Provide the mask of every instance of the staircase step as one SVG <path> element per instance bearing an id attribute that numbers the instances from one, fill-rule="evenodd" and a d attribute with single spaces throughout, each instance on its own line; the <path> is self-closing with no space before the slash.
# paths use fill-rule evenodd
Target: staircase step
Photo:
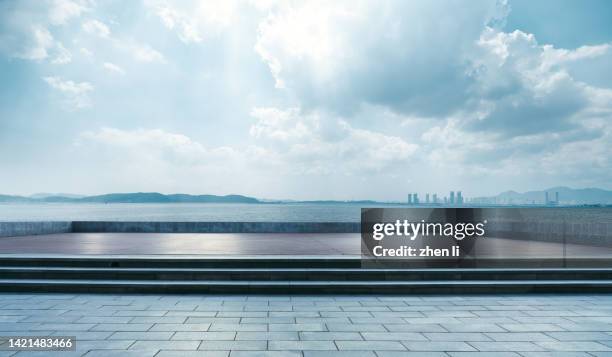
<path id="1" fill-rule="evenodd" d="M 139 268 L 87 267 L 0 267 L 0 279 L 59 279 L 116 280 L 163 280 L 198 281 L 202 280 L 219 281 L 223 280 L 278 281 L 284 280 L 299 281 L 318 281 L 322 280 L 333 281 L 444 281 L 513 280 L 603 280 L 612 279 L 612 268 L 600 269 L 584 268 L 566 269 L 562 268 L 534 269 L 407 269 L 302 268 Z"/>
<path id="2" fill-rule="evenodd" d="M 46 279 L 24 279 L 20 280 L 0 279 L 0 291 L 7 292 L 15 291 L 24 292 L 72 292 L 147 293 L 151 292 L 162 293 L 300 293 L 373 293 L 377 294 L 394 293 L 481 293 L 570 292 L 612 292 L 612 280 L 527 280 L 505 281 L 493 280 L 471 281 L 370 281 L 350 282 L 328 281 L 277 281 L 271 282 L 242 280 L 238 281 L 184 281 L 170 280 L 166 281 L 132 280 L 125 281 L 72 279 L 68 280 Z"/>

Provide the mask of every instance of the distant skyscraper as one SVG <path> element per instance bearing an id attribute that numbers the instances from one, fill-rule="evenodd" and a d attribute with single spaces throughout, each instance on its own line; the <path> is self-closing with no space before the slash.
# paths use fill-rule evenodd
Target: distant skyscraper
<path id="1" fill-rule="evenodd" d="M 430 194 L 428 193 L 426 193 L 426 203 L 429 204 L 430 202 Z"/>
<path id="2" fill-rule="evenodd" d="M 413 195 L 413 203 L 415 204 L 419 204 L 419 200 L 418 195 L 419 194 L 415 193 Z"/>
<path id="3" fill-rule="evenodd" d="M 455 202 L 455 193 L 454 191 L 450 191 L 450 204 L 454 204 Z"/>
<path id="4" fill-rule="evenodd" d="M 413 203 L 412 200 L 412 193 L 409 193 L 408 196 L 408 204 L 412 204 Z"/>
<path id="5" fill-rule="evenodd" d="M 549 203 L 549 195 L 547 191 L 545 193 L 545 205 L 548 205 Z"/>
<path id="6" fill-rule="evenodd" d="M 559 192 L 557 192 L 559 191 L 555 192 L 555 204 L 557 204 L 558 206 L 559 202 Z"/>
<path id="7" fill-rule="evenodd" d="M 437 193 L 436 195 L 434 192 L 433 197 L 433 203 L 436 204 L 438 203 Z"/>
<path id="8" fill-rule="evenodd" d="M 462 203 L 463 205 L 463 198 L 462 193 L 461 191 L 457 191 L 457 204 L 461 205 Z"/>

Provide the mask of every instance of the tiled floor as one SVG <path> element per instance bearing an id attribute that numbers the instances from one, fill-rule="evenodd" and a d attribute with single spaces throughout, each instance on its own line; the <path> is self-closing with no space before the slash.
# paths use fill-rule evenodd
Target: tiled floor
<path id="1" fill-rule="evenodd" d="M 77 352 L 20 352 L 15 355 L 66 356 L 185 356 L 275 357 L 286 356 L 306 357 L 335 356 L 339 357 L 464 356 L 612 356 L 612 295 L 445 296 L 191 296 L 169 295 L 51 295 L 0 294 L 0 335 L 40 335 L 77 336 Z M 16 352 L 0 351 L 0 356 L 11 356 Z"/>

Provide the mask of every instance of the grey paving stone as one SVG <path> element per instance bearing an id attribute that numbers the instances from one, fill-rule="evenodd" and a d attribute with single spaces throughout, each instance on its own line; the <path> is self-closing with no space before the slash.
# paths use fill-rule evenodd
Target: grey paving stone
<path id="1" fill-rule="evenodd" d="M 298 351 L 231 351 L 230 357 L 302 357 L 302 353 Z"/>
<path id="2" fill-rule="evenodd" d="M 497 351 L 513 351 L 517 352 L 524 351 L 544 351 L 544 348 L 533 343 L 524 341 L 520 342 L 507 341 L 501 342 L 496 341 L 492 342 L 470 342 L 471 345 L 480 351 L 490 351 L 488 352 Z"/>
<path id="3" fill-rule="evenodd" d="M 321 317 L 323 312 L 315 311 L 293 311 L 291 312 L 269 312 L 269 317 L 295 317 L 293 318 L 302 317 Z"/>
<path id="4" fill-rule="evenodd" d="M 179 350 L 175 351 L 167 350 L 163 350 L 154 356 L 157 357 L 228 357 L 230 352 L 228 351 L 189 351 Z"/>
<path id="5" fill-rule="evenodd" d="M 399 317 L 351 317 L 350 320 L 351 323 L 360 324 L 403 324 L 407 322 Z"/>
<path id="6" fill-rule="evenodd" d="M 493 340 L 486 335 L 482 333 L 473 333 L 467 332 L 465 333 L 459 332 L 457 333 L 424 333 L 424 336 L 428 339 L 434 341 L 463 341 L 467 342 L 472 341 L 489 341 Z"/>
<path id="7" fill-rule="evenodd" d="M 114 332 L 106 331 L 71 331 L 68 335 L 73 336 L 78 340 L 103 340 L 108 338 Z M 53 336 L 65 336 L 67 332 L 63 331 L 57 331 L 51 334 Z"/>
<path id="8" fill-rule="evenodd" d="M 283 340 L 287 341 L 292 340 L 299 340 L 298 332 L 238 332 L 235 338 L 237 340 Z"/>
<path id="9" fill-rule="evenodd" d="M 129 323 L 145 323 L 149 324 L 166 323 L 184 323 L 188 317 L 184 316 L 167 316 L 157 317 L 141 316 L 136 317 L 132 317 Z"/>
<path id="10" fill-rule="evenodd" d="M 228 350 L 232 351 L 241 350 L 267 350 L 267 341 L 242 341 L 202 341 L 198 349 L 201 350 Z"/>
<path id="11" fill-rule="evenodd" d="M 7 316 L 3 316 L 1 322 L 27 322 L 50 323 L 72 323 L 82 318 L 82 316 L 67 316 L 45 315 L 35 315 L 27 317 L 11 315 Z M 17 317 L 20 319 L 14 319 L 14 321 L 11 321 L 11 318 L 14 318 Z"/>
<path id="12" fill-rule="evenodd" d="M 214 323 L 210 325 L 209 331 L 252 331 L 250 332 L 267 331 L 269 326 L 265 324 L 218 324 Z"/>
<path id="13" fill-rule="evenodd" d="M 514 352 L 449 352 L 448 354 L 452 357 L 518 357 L 522 356 L 518 353 Z"/>
<path id="14" fill-rule="evenodd" d="M 296 323 L 296 318 L 290 317 L 245 317 L 243 318 L 237 318 L 239 323 L 246 323 L 244 324 L 253 323 L 259 324 L 282 323 Z M 300 323 L 304 323 L 302 320 Z"/>
<path id="15" fill-rule="evenodd" d="M 425 336 L 419 333 L 411 332 L 363 332 L 362 335 L 365 340 L 380 341 L 398 341 L 402 340 L 409 341 L 425 341 L 428 339 Z"/>
<path id="16" fill-rule="evenodd" d="M 91 350 L 83 355 L 86 357 L 151 357 L 155 356 L 158 352 L 158 350 L 145 351 L 123 350 Z"/>
<path id="17" fill-rule="evenodd" d="M 612 351 L 612 348 L 603 344 L 597 342 L 583 341 L 544 341 L 540 342 L 534 342 L 541 346 L 550 351 L 579 351 L 577 352 L 586 351 L 591 352 Z"/>
<path id="18" fill-rule="evenodd" d="M 584 331 L 593 331 L 597 332 L 604 331 L 612 331 L 612 324 L 598 323 L 565 323 L 563 324 L 557 324 L 558 327 L 564 330 L 569 331 L 575 332 Z"/>
<path id="19" fill-rule="evenodd" d="M 612 335 L 604 332 L 547 332 L 547 334 L 555 339 L 562 341 L 597 341 L 612 340 Z"/>
<path id="20" fill-rule="evenodd" d="M 319 316 L 326 318 L 336 318 L 341 317 L 345 318 L 356 317 L 372 317 L 377 316 L 376 313 L 364 312 L 354 312 L 334 311 L 321 311 Z M 391 312 L 387 312 L 385 313 L 389 313 Z M 399 315 L 395 315 L 393 316 L 397 316 Z"/>
<path id="21" fill-rule="evenodd" d="M 382 332 L 386 331 L 382 324 L 327 324 L 327 329 L 332 332 Z M 402 326 L 401 324 L 396 326 Z M 326 330 L 321 330 L 324 331 Z"/>
<path id="22" fill-rule="evenodd" d="M 96 324 L 90 323 L 86 324 L 74 323 L 41 323 L 36 325 L 29 328 L 29 330 L 33 331 L 42 330 L 48 331 L 49 330 L 76 331 L 86 331 L 92 328 Z"/>
<path id="23" fill-rule="evenodd" d="M 327 331 L 325 324 L 269 324 L 269 331 L 292 331 L 296 332 L 305 331 Z"/>
<path id="24" fill-rule="evenodd" d="M 128 323 L 133 317 L 119 316 L 85 316 L 75 321 L 77 323 L 92 323 L 96 324 L 101 323 Z"/>
<path id="25" fill-rule="evenodd" d="M 161 350 L 196 350 L 201 342 L 197 341 L 165 341 L 137 341 L 128 348 L 131 350 L 154 350 L 152 349 Z"/>
<path id="26" fill-rule="evenodd" d="M 504 332 L 505 330 L 499 326 L 495 324 L 465 324 L 442 324 L 443 327 L 450 332 Z"/>
<path id="27" fill-rule="evenodd" d="M 241 323 L 241 319 L 236 317 L 234 318 L 228 318 L 208 317 L 188 317 L 186 323 L 192 323 L 196 324 L 209 323 L 207 324 L 214 323 L 219 323 L 234 324 Z"/>
<path id="28" fill-rule="evenodd" d="M 303 351 L 304 357 L 376 357 L 375 353 L 372 351 Z"/>
<path id="29" fill-rule="evenodd" d="M 78 341 L 77 339 L 75 346 L 77 351 L 86 352 L 90 350 L 100 350 L 109 349 L 114 350 L 123 349 L 127 349 L 136 341 L 132 340 L 117 340 L 111 341 L 107 340 L 85 341 Z"/>
<path id="30" fill-rule="evenodd" d="M 401 325 L 397 324 L 384 325 L 388 331 L 395 332 L 418 332 L 422 333 L 429 332 L 449 332 L 439 324 L 405 324 Z"/>
<path id="31" fill-rule="evenodd" d="M 406 350 L 406 347 L 399 342 L 395 341 L 335 341 L 337 346 L 339 350 L 373 350 L 377 351 L 382 350 Z"/>
<path id="32" fill-rule="evenodd" d="M 350 322 L 356 323 L 355 321 L 351 321 L 349 318 L 343 317 L 323 317 L 309 318 L 297 317 L 299 318 L 295 318 L 295 323 L 306 324 L 313 324 L 313 323 L 317 324 L 338 323 L 352 323 Z"/>
<path id="33" fill-rule="evenodd" d="M 171 340 L 234 340 L 236 336 L 236 332 L 196 332 L 180 331 L 173 334 Z"/>
<path id="34" fill-rule="evenodd" d="M 592 354 L 585 352 L 552 352 L 548 351 L 546 352 L 521 352 L 520 354 L 524 357 L 587 357 L 598 356 L 599 352 L 592 352 Z M 607 352 L 602 352 L 605 353 Z"/>
<path id="35" fill-rule="evenodd" d="M 99 324 L 94 326 L 89 330 L 94 331 L 109 331 L 113 332 L 118 331 L 146 331 L 150 329 L 154 324 L 133 324 L 129 323 L 127 324 Z"/>
<path id="36" fill-rule="evenodd" d="M 420 351 L 418 352 L 409 351 L 377 351 L 376 354 L 379 357 L 448 357 L 448 355 L 444 352 Z"/>
<path id="37" fill-rule="evenodd" d="M 216 314 L 217 317 L 225 317 L 232 318 L 230 317 L 247 318 L 265 318 L 269 315 L 265 312 L 258 312 L 230 311 L 221 311 Z M 198 315 L 194 315 L 192 316 L 196 316 Z M 216 315 L 211 315 L 214 316 Z"/>
<path id="38" fill-rule="evenodd" d="M 500 324 L 501 327 L 511 332 L 540 332 L 559 331 L 563 331 L 564 329 L 558 325 L 552 324 L 540 324 L 534 323 L 536 324 Z M 496 332 L 494 331 L 486 331 L 489 332 Z"/>
<path id="39" fill-rule="evenodd" d="M 312 340 L 316 341 L 320 340 L 324 341 L 329 340 L 363 340 L 361 334 L 357 332 L 299 332 L 299 340 Z"/>
<path id="40" fill-rule="evenodd" d="M 268 341 L 268 349 L 271 350 L 333 350 L 337 350 L 337 348 L 333 341 Z"/>
<path id="41" fill-rule="evenodd" d="M 166 317 L 170 316 L 174 317 L 178 316 L 191 317 L 213 317 L 217 315 L 218 314 L 214 311 L 203 312 L 201 311 L 168 311 L 168 313 L 162 316 Z M 220 311 L 219 315 L 223 314 Z"/>
<path id="42" fill-rule="evenodd" d="M 512 332 L 510 333 L 486 333 L 487 336 L 496 341 L 509 341 L 507 342 L 515 341 L 513 342 L 522 341 L 550 341 L 555 339 L 543 333 L 539 332 Z"/>
<path id="43" fill-rule="evenodd" d="M 175 332 L 152 332 L 115 332 L 107 339 L 112 340 L 169 340 Z"/>
<path id="44" fill-rule="evenodd" d="M 470 345 L 464 342 L 452 341 L 430 341 L 424 342 L 404 341 L 403 344 L 411 351 L 438 351 L 442 352 L 451 351 L 476 351 L 476 349 Z"/>
<path id="45" fill-rule="evenodd" d="M 150 330 L 151 331 L 206 331 L 210 328 L 210 324 L 190 324 L 184 323 L 186 324 L 154 324 Z"/>

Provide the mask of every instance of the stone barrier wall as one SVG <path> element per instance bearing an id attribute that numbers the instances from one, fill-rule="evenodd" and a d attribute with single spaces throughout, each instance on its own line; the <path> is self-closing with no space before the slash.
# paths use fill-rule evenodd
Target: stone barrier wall
<path id="1" fill-rule="evenodd" d="M 125 222 L 103 221 L 75 221 L 73 224 L 73 232 L 104 232 L 109 233 L 114 232 L 125 233 L 123 232 L 144 233 L 360 233 L 360 224 L 356 222 Z"/>
<path id="2" fill-rule="evenodd" d="M 56 221 L 52 222 L 0 222 L 0 237 L 22 236 L 29 235 L 38 235 L 62 233 L 68 233 L 72 232 L 72 222 L 67 221 L 59 222 Z"/>

